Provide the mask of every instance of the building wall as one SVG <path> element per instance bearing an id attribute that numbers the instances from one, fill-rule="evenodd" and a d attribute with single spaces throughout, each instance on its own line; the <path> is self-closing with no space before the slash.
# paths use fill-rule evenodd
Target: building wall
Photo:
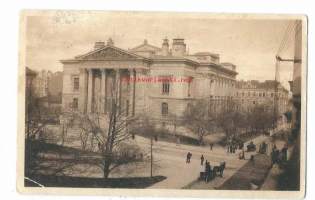
<path id="1" fill-rule="evenodd" d="M 240 83 L 238 83 L 237 92 L 236 90 L 235 98 L 238 104 L 239 109 L 246 112 L 250 111 L 254 106 L 259 105 L 265 105 L 267 109 L 273 110 L 274 108 L 275 96 L 275 88 L 271 86 L 272 87 L 268 86 L 264 88 L 261 88 L 261 86 L 258 88 L 253 84 L 249 81 Z M 289 109 L 288 104 L 289 99 L 289 95 L 288 91 L 281 86 L 279 86 L 277 95 L 276 104 L 277 111 L 279 115 L 283 114 Z M 256 84 L 264 84 L 260 82 Z"/>
<path id="2" fill-rule="evenodd" d="M 73 83 L 74 85 L 73 78 L 76 77 L 80 77 L 80 72 L 79 67 L 75 64 L 67 64 L 63 66 L 63 81 L 62 104 L 62 108 L 65 110 L 70 109 L 74 98 L 80 98 L 80 90 L 74 90 Z M 80 84 L 79 87 L 82 87 Z"/>
<path id="3" fill-rule="evenodd" d="M 64 110 L 69 108 L 74 99 L 78 97 L 80 110 L 84 112 L 84 106 L 87 100 L 82 95 L 86 89 L 87 75 L 82 73 L 82 69 L 101 68 L 119 69 L 128 70 L 133 69 L 136 71 L 135 96 L 135 115 L 146 114 L 154 118 L 158 118 L 164 120 L 166 116 L 162 116 L 162 103 L 167 103 L 169 115 L 175 114 L 180 115 L 187 109 L 187 105 L 197 99 L 206 99 L 216 112 L 220 112 L 224 104 L 233 97 L 235 86 L 235 80 L 236 74 L 234 65 L 234 72 L 227 73 L 226 69 L 216 64 L 204 64 L 200 65 L 193 60 L 188 60 L 185 58 L 186 54 L 183 54 L 181 58 L 169 56 L 170 57 L 157 57 L 155 61 L 154 57 L 148 64 L 138 60 L 129 62 L 125 60 L 120 60 L 116 58 L 112 61 L 92 60 L 88 60 L 88 62 L 81 61 L 69 62 L 64 62 L 63 81 L 63 93 L 62 100 Z M 166 77 L 171 78 L 169 90 L 169 94 L 162 94 L 162 88 L 163 82 L 158 79 Z M 94 82 L 94 89 L 93 93 L 96 100 L 100 95 L 100 77 L 95 75 Z M 123 56 L 122 58 L 128 58 L 133 55 L 124 56 L 124 52 L 114 52 L 120 50 L 114 49 L 108 50 L 109 56 Z M 124 98 L 122 103 L 127 104 L 130 99 L 130 88 L 125 90 L 121 98 Z M 74 92 L 73 85 L 74 76 L 80 78 L 80 85 L 78 90 Z M 129 101 L 130 105 L 133 102 Z"/>

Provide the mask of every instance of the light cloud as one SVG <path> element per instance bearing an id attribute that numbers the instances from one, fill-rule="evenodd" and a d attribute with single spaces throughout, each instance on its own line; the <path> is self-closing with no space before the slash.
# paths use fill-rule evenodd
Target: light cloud
<path id="1" fill-rule="evenodd" d="M 275 57 L 278 50 L 286 28 L 293 21 L 274 19 L 268 19 L 264 20 L 258 19 L 221 19 L 210 17 L 204 14 L 202 15 L 181 14 L 167 15 L 159 13 L 152 13 L 120 12 L 114 13 L 92 12 L 56 12 L 55 14 L 47 16 L 31 16 L 27 18 L 26 41 L 26 64 L 31 68 L 39 70 L 42 69 L 48 69 L 52 71 L 58 71 L 62 70 L 62 66 L 59 60 L 64 59 L 71 58 L 77 55 L 85 53 L 92 49 L 95 41 L 106 41 L 109 37 L 113 38 L 116 46 L 126 49 L 131 48 L 140 44 L 146 39 L 153 45 L 160 46 L 163 38 L 167 37 L 171 39 L 175 37 L 184 37 L 190 53 L 201 51 L 208 51 L 220 54 L 221 62 L 231 62 L 235 64 L 239 73 L 238 78 L 248 80 L 252 79 L 265 80 L 274 78 L 275 62 Z M 284 82 L 291 80 L 292 73 L 292 66 L 288 64 L 282 64 L 280 70 L 281 81 Z M 282 55 L 286 57 L 293 57 L 294 42 L 291 36 L 288 41 Z"/>

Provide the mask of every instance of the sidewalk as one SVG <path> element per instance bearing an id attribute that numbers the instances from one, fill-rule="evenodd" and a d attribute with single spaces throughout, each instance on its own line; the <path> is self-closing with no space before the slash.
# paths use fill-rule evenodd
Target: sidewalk
<path id="1" fill-rule="evenodd" d="M 278 165 L 274 165 L 269 172 L 265 180 L 260 189 L 261 190 L 275 190 L 279 189 L 278 186 L 279 181 L 279 177 L 284 171 L 281 169 L 280 169 Z M 292 146 L 288 148 L 288 159 L 289 161 L 292 155 L 292 152 L 294 147 Z M 283 141 L 279 140 L 276 142 L 277 147 L 281 149 L 283 147 L 284 143 Z"/>
<path id="2" fill-rule="evenodd" d="M 260 189 L 261 190 L 277 190 L 278 184 L 278 179 L 279 175 L 283 172 L 279 167 L 278 165 L 274 165 L 269 172 L 265 180 Z"/>
<path id="3" fill-rule="evenodd" d="M 264 155 L 264 156 L 260 155 L 256 155 L 258 153 L 254 152 L 246 152 L 245 156 L 247 160 L 238 160 L 238 151 L 234 154 L 227 154 L 225 149 L 225 155 L 221 155 L 221 161 L 226 160 L 227 156 L 233 158 L 226 162 L 226 168 L 224 171 L 223 177 L 217 177 L 209 182 L 207 183 L 196 179 L 182 188 L 187 189 L 233 189 L 250 188 L 250 184 L 252 180 L 246 180 L 246 177 L 253 177 L 259 179 L 260 185 L 263 180 L 260 180 L 265 177 L 269 169 L 267 169 L 270 165 L 268 156 Z M 259 136 L 251 140 L 257 147 L 261 142 L 269 140 L 269 137 L 265 136 Z M 251 155 L 255 155 L 258 160 L 254 163 L 250 163 L 249 159 Z M 243 180 L 243 183 L 238 184 L 239 180 Z M 254 168 L 257 167 L 257 170 Z M 263 168 L 263 170 L 260 169 Z"/>
<path id="4" fill-rule="evenodd" d="M 271 163 L 269 156 L 268 156 L 264 154 L 258 154 L 254 156 L 254 161 L 249 161 L 239 170 L 228 180 L 222 185 L 215 189 L 226 190 L 254 190 L 259 188 L 260 187 L 269 171 Z"/>

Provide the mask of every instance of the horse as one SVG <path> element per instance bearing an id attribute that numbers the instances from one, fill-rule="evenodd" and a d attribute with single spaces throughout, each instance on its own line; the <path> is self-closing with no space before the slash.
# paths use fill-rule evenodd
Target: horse
<path id="1" fill-rule="evenodd" d="M 219 172 L 220 177 L 223 177 L 223 173 L 225 168 L 226 163 L 225 162 L 221 162 L 219 166 L 214 166 L 213 168 L 213 172 L 214 176 L 217 176 Z"/>

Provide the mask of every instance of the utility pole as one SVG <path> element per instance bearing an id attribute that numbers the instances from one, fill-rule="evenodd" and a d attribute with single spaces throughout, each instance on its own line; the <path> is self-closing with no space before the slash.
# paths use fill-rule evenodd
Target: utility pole
<path id="1" fill-rule="evenodd" d="M 150 141 L 150 155 L 151 159 L 150 168 L 150 176 L 152 179 L 153 175 L 153 136 L 149 137 L 151 138 Z"/>
<path id="2" fill-rule="evenodd" d="M 273 127 L 274 129 L 276 128 L 277 118 L 276 120 L 278 113 L 277 103 L 278 97 L 278 86 L 279 70 L 280 62 L 286 62 L 301 63 L 301 59 L 284 59 L 282 58 L 278 55 L 276 55 L 276 61 L 275 78 L 275 86 L 274 103 L 274 123 Z"/>
<path id="3" fill-rule="evenodd" d="M 277 103 L 278 89 L 278 81 L 279 65 L 280 63 L 278 59 L 278 56 L 276 56 L 276 63 L 275 74 L 274 93 L 274 103 L 273 101 L 274 105 L 273 108 L 274 108 L 273 112 L 274 116 L 273 123 L 273 128 L 275 131 L 275 129 L 277 125 L 278 109 L 277 105 L 278 101 Z"/>

